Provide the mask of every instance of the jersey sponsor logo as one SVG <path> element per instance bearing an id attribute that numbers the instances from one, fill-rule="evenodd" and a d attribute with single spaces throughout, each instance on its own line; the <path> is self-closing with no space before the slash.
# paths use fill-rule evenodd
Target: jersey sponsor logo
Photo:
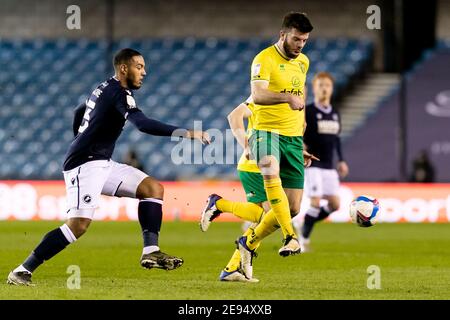
<path id="1" fill-rule="evenodd" d="M 279 92 L 281 93 L 289 93 L 300 96 L 301 95 L 303 95 L 302 91 L 299 89 L 284 89 Z"/>
<path id="2" fill-rule="evenodd" d="M 126 97 L 127 101 L 127 105 L 129 109 L 131 109 L 136 108 L 136 104 L 135 100 L 132 95 L 127 95 Z"/>
<path id="3" fill-rule="evenodd" d="M 331 120 L 320 120 L 322 121 L 318 121 L 318 133 L 321 134 L 331 134 L 335 135 L 339 133 L 340 125 L 339 127 L 339 122 Z"/>
<path id="4" fill-rule="evenodd" d="M 302 73 L 306 73 L 306 66 L 304 62 L 299 62 L 300 70 L 301 68 Z"/>

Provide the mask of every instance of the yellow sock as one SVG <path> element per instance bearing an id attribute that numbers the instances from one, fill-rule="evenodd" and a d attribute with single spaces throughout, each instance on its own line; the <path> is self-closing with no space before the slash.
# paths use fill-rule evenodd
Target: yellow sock
<path id="1" fill-rule="evenodd" d="M 228 272 L 232 272 L 238 269 L 238 268 L 240 264 L 240 253 L 238 249 L 235 249 L 235 250 L 232 256 L 224 270 Z"/>
<path id="2" fill-rule="evenodd" d="M 284 239 L 288 236 L 296 236 L 291 222 L 291 218 L 288 199 L 284 191 L 282 186 L 281 179 L 277 178 L 277 179 L 264 180 L 264 185 L 269 203 L 278 222 L 280 226 L 283 233 Z"/>
<path id="3" fill-rule="evenodd" d="M 251 250 L 256 249 L 259 245 L 262 239 L 263 239 L 275 231 L 280 227 L 273 211 L 273 210 L 268 211 L 263 217 L 261 221 L 256 227 L 250 235 L 244 234 L 248 236 L 247 241 L 247 245 Z"/>
<path id="4" fill-rule="evenodd" d="M 253 203 L 247 202 L 235 202 L 223 199 L 219 199 L 216 203 L 216 208 L 223 212 L 227 212 L 231 213 L 241 219 L 248 221 L 259 223 L 264 212 L 263 208 Z"/>
<path id="5" fill-rule="evenodd" d="M 236 249 L 233 254 L 227 265 L 224 270 L 228 272 L 231 272 L 237 270 L 240 264 L 240 253 L 238 249 Z M 249 227 L 244 234 L 244 236 L 250 236 L 253 232 L 253 228 Z"/>

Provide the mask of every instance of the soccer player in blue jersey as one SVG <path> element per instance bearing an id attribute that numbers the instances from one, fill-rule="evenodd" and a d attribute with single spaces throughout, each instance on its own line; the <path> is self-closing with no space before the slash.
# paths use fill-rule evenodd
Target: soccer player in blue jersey
<path id="1" fill-rule="evenodd" d="M 141 266 L 148 269 L 157 268 L 172 270 L 184 264 L 182 259 L 160 251 L 158 239 L 162 220 L 162 211 L 164 188 L 159 182 L 145 173 L 129 165 L 121 164 L 111 160 L 115 145 L 127 120 L 144 133 L 159 136 L 175 136 L 199 140 L 203 143 L 210 143 L 210 138 L 206 132 L 183 129 L 148 118 L 144 114 L 138 107 L 132 91 L 140 88 L 146 75 L 144 58 L 140 53 L 132 49 L 127 48 L 119 51 L 115 56 L 113 61 L 115 72 L 114 76 L 97 87 L 83 104 L 76 108 L 73 126 L 75 137 L 68 149 L 63 166 L 68 206 L 66 223 L 46 234 L 40 243 L 25 260 L 22 264 L 9 273 L 7 283 L 15 285 L 32 285 L 31 275 L 43 262 L 51 258 L 82 236 L 89 227 L 100 199 L 100 195 L 135 198 L 139 199 L 138 216 L 142 231 L 144 247 L 140 261 Z"/>
<path id="2" fill-rule="evenodd" d="M 334 79 L 328 72 L 320 72 L 315 75 L 313 79 L 313 86 L 314 102 L 306 107 L 306 118 L 307 128 L 304 137 L 304 142 L 308 152 L 317 156 L 321 161 L 312 162 L 310 167 L 305 169 L 305 194 L 310 198 L 311 204 L 305 215 L 303 224 L 300 229 L 298 221 L 294 220 L 294 225 L 300 235 L 300 244 L 302 248 L 302 252 L 310 251 L 310 237 L 315 223 L 319 222 L 327 217 L 333 212 L 339 209 L 340 201 L 338 194 L 339 190 L 339 176 L 343 178 L 347 175 L 349 170 L 343 156 L 339 134 L 341 125 L 340 116 L 337 110 L 331 105 L 331 101 Z M 337 170 L 335 169 L 334 158 L 334 152 L 338 157 Z M 321 207 L 320 203 L 323 198 L 328 201 L 327 205 Z"/>

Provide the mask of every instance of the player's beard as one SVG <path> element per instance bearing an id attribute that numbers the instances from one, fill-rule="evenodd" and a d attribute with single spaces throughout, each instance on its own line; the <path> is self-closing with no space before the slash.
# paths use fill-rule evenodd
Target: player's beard
<path id="1" fill-rule="evenodd" d="M 132 79 L 127 78 L 127 86 L 129 89 L 136 90 L 140 88 L 142 86 L 138 85 L 140 86 L 137 86 L 134 84 Z"/>
<path id="2" fill-rule="evenodd" d="M 295 51 L 288 45 L 287 36 L 283 43 L 283 48 L 285 53 L 287 57 L 293 59 L 297 57 L 298 55 L 293 54 L 295 53 L 291 53 L 291 51 Z M 301 52 L 302 48 L 301 50 L 300 48 L 300 54 Z"/>

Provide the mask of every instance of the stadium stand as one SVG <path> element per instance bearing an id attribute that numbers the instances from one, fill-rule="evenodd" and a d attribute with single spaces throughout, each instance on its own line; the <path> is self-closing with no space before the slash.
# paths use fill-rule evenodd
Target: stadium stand
<path id="1" fill-rule="evenodd" d="M 450 96 L 448 76 L 448 69 L 442 67 L 450 65 L 450 40 L 441 39 L 435 48 L 426 50 L 421 58 L 406 75 L 405 82 L 405 100 L 407 104 L 407 166 L 407 173 L 411 172 L 414 158 L 423 150 L 428 154 L 438 173 L 436 182 L 445 182 L 450 180 L 450 172 L 448 168 L 448 158 L 450 151 L 448 120 L 450 116 Z M 355 169 L 350 171 L 349 180 L 354 181 L 401 181 L 400 170 L 397 162 L 392 160 L 399 154 L 398 135 L 400 93 L 399 86 L 395 85 L 380 101 L 374 108 L 369 117 L 363 120 L 351 137 L 344 145 L 347 153 L 351 155 L 358 155 L 348 157 L 349 166 Z"/>
<path id="2" fill-rule="evenodd" d="M 88 94 L 102 81 L 113 74 L 108 55 L 107 41 L 82 39 L 60 39 L 53 40 L 36 39 L 32 40 L 0 40 L 0 59 L 1 63 L 0 84 L 2 91 L 0 98 L 0 146 L 2 161 L 0 165 L 0 179 L 62 179 L 61 167 L 64 154 L 72 138 L 71 124 L 74 106 L 86 99 Z M 224 131 L 228 126 L 225 116 L 249 95 L 249 67 L 255 54 L 273 42 L 271 40 L 230 38 L 224 39 L 215 38 L 197 39 L 189 38 L 155 38 L 139 40 L 122 40 L 114 43 L 114 49 L 121 47 L 132 47 L 142 52 L 147 61 L 148 77 L 136 95 L 139 106 L 148 116 L 181 126 L 194 127 L 194 120 L 202 120 L 204 129 L 215 128 Z M 234 177 L 235 166 L 231 164 L 218 166 L 198 165 L 186 165 L 178 166 L 167 160 L 170 156 L 175 142 L 170 142 L 167 138 L 149 137 L 127 125 L 117 145 L 115 158 L 120 160 L 130 144 L 134 146 L 152 175 L 160 179 L 176 179 L 201 177 Z M 311 60 L 310 74 L 324 70 L 331 72 L 336 79 L 337 95 L 368 66 L 372 55 L 373 45 L 371 41 L 346 38 L 316 38 L 309 43 L 305 52 Z M 313 98 L 309 94 L 308 103 Z"/>

